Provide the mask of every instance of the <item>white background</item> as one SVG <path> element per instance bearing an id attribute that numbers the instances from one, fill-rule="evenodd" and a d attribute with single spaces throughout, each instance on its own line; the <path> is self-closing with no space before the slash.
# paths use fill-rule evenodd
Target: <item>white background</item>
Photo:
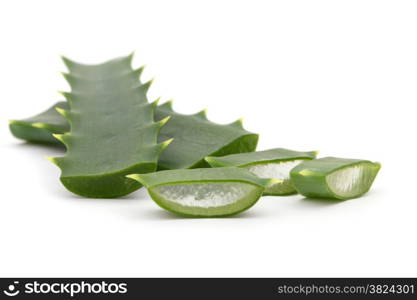
<path id="1" fill-rule="evenodd" d="M 417 2 L 412 1 L 117 1 L 1 1 L 0 3 L 0 108 L 1 178 L 0 222 L 0 276 L 417 276 L 416 243 L 417 213 L 416 179 L 417 19 Z M 247 129 L 261 134 L 259 149 L 285 147 L 296 150 L 321 150 L 321 155 L 371 159 L 382 163 L 383 167 L 370 193 L 363 198 L 337 203 L 306 199 L 300 196 L 262 198 L 251 210 L 236 217 L 220 219 L 182 219 L 162 210 L 148 197 L 144 188 L 122 199 L 84 199 L 71 194 L 59 183 L 59 169 L 44 158 L 61 154 L 60 150 L 26 144 L 13 138 L 7 129 L 7 120 L 27 117 L 39 112 L 61 98 L 56 91 L 69 89 L 59 72 L 66 71 L 58 55 L 64 55 L 84 63 L 95 63 L 136 51 L 134 65 L 147 64 L 145 78 L 156 78 L 149 97 L 175 98 L 174 108 L 183 113 L 191 113 L 207 107 L 209 119 L 225 124 L 243 116 Z"/>

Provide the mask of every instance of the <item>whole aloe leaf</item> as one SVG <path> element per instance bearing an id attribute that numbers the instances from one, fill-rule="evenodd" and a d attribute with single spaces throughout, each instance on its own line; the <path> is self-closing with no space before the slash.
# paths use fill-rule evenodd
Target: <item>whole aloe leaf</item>
<path id="1" fill-rule="evenodd" d="M 261 196 L 265 187 L 272 180 L 268 179 L 262 179 L 254 175 L 245 169 L 232 167 L 228 168 L 213 168 L 169 170 L 146 174 L 136 174 L 128 175 L 128 177 L 138 181 L 144 185 L 148 190 L 149 194 L 156 203 L 163 208 L 175 213 L 186 216 L 199 217 L 216 217 L 232 215 L 236 214 L 248 209 L 256 203 Z"/>
<path id="2" fill-rule="evenodd" d="M 161 129 L 158 140 L 162 142 L 169 138 L 174 138 L 174 141 L 161 154 L 158 164 L 160 169 L 193 168 L 210 166 L 203 160 L 207 156 L 219 156 L 238 153 L 255 151 L 258 139 L 258 135 L 247 131 L 243 129 L 240 120 L 228 125 L 223 125 L 214 123 L 208 120 L 203 112 L 192 115 L 184 115 L 173 111 L 171 102 L 167 102 L 156 108 L 155 115 L 155 120 L 161 120 L 167 116 L 171 116 L 170 121 Z M 19 138 L 31 141 L 43 141 L 53 143 L 61 143 L 51 136 L 54 133 L 62 133 L 62 130 L 56 131 L 54 126 L 59 124 L 60 128 L 68 128 L 68 121 L 60 115 L 55 114 L 50 119 L 46 118 L 42 118 L 42 123 L 39 123 L 39 116 L 35 116 L 29 119 L 14 122 L 24 122 L 24 126 L 20 131 L 12 130 L 12 133 Z M 59 102 L 54 105 L 58 110 L 63 109 L 69 110 L 67 102 Z M 43 140 L 37 139 L 38 136 L 45 136 Z M 32 124 L 31 120 L 35 120 L 36 124 Z"/>
<path id="3" fill-rule="evenodd" d="M 67 100 L 70 110 L 58 110 L 70 123 L 70 132 L 54 136 L 66 145 L 67 151 L 65 156 L 50 159 L 61 168 L 61 181 L 67 189 L 77 194 L 88 197 L 108 198 L 126 195 L 142 186 L 138 183 L 124 176 L 136 172 L 144 173 L 156 171 L 158 154 L 168 145 L 169 141 L 157 144 L 157 136 L 160 129 L 165 123 L 166 119 L 155 123 L 153 119 L 155 104 L 148 103 L 146 94 L 151 82 L 141 84 L 138 79 L 143 69 L 132 71 L 130 66 L 131 62 L 131 55 L 96 65 L 84 65 L 64 59 L 70 73 L 64 75 L 71 87 L 71 93 L 63 93 Z"/>

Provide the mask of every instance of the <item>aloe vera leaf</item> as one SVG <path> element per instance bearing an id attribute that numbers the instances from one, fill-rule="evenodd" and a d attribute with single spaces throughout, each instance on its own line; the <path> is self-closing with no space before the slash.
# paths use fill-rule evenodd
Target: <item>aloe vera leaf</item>
<path id="1" fill-rule="evenodd" d="M 193 115 L 185 115 L 173 112 L 170 101 L 156 107 L 155 118 L 157 121 L 171 115 L 170 121 L 161 129 L 158 141 L 162 142 L 170 138 L 174 138 L 174 140 L 170 145 L 161 155 L 158 163 L 160 169 L 190 168 L 205 167 L 210 166 L 204 161 L 204 157 L 211 155 L 219 156 L 228 154 L 255 151 L 259 135 L 243 130 L 240 120 L 228 125 L 220 125 L 207 120 L 203 112 Z M 57 124 L 64 128 L 69 128 L 68 121 L 60 115 L 55 115 L 52 119 L 43 118 L 42 123 L 36 122 L 49 128 L 49 125 Z M 36 137 L 44 132 L 43 128 L 33 127 L 32 131 L 35 131 L 33 141 L 36 141 Z M 59 102 L 54 105 L 59 109 L 70 110 L 66 102 Z M 75 86 L 77 79 L 66 75 L 67 78 L 72 81 Z M 55 139 L 52 139 L 49 132 L 45 132 L 52 142 L 59 142 Z M 29 134 L 25 133 L 22 137 L 23 138 Z M 62 133 L 62 131 L 54 132 L 51 133 Z M 35 121 L 38 116 L 34 116 Z M 40 131 L 38 134 L 36 130 Z"/>
<path id="2" fill-rule="evenodd" d="M 170 138 L 175 138 L 170 145 L 161 155 L 159 159 L 159 165 L 160 169 L 180 169 L 210 167 L 204 159 L 207 156 L 220 156 L 235 153 L 250 152 L 255 150 L 258 142 L 258 135 L 247 131 L 243 128 L 241 119 L 227 125 L 216 124 L 207 119 L 205 110 L 192 115 L 186 115 L 175 112 L 172 108 L 172 102 L 167 102 L 158 107 L 156 111 L 155 119 L 160 120 L 171 115 L 170 123 L 160 130 L 159 140 L 164 140 Z"/>
<path id="3" fill-rule="evenodd" d="M 126 195 L 141 187 L 138 182 L 129 179 L 124 176 L 136 172 L 144 173 L 156 171 L 158 154 L 168 145 L 169 141 L 157 144 L 157 136 L 160 129 L 165 123 L 167 119 L 155 123 L 153 119 L 155 104 L 148 103 L 146 95 L 150 83 L 141 84 L 138 79 L 142 70 L 132 71 L 130 66 L 131 56 L 96 65 L 84 65 L 64 59 L 70 73 L 64 75 L 71 87 L 71 93 L 63 93 L 67 100 L 70 110 L 58 110 L 70 123 L 70 132 L 54 136 L 66 146 L 67 151 L 64 157 L 56 157 L 51 159 L 61 170 L 61 181 L 67 189 L 76 194 L 88 197 L 103 198 L 109 198 Z"/>
<path id="4" fill-rule="evenodd" d="M 59 114 L 56 109 L 67 109 L 68 107 L 66 103 L 61 101 L 57 103 L 45 111 L 35 116 L 21 120 L 13 120 L 9 121 L 9 126 L 10 130 L 15 137 L 24 140 L 31 142 L 55 144 L 61 143 L 51 135 L 55 133 L 59 134 L 69 131 L 69 125 L 66 119 Z"/>
<path id="5" fill-rule="evenodd" d="M 315 160 L 306 161 L 294 168 L 290 173 L 291 179 L 295 187 L 299 193 L 307 197 L 316 198 L 340 199 L 341 200 L 359 197 L 369 191 L 375 178 L 380 170 L 381 164 L 365 160 L 327 157 Z"/>
<path id="6" fill-rule="evenodd" d="M 262 179 L 254 175 L 245 169 L 230 167 L 231 168 L 212 168 L 190 169 L 168 170 L 145 174 L 133 174 L 128 176 L 144 185 L 148 190 L 149 195 L 159 206 L 167 210 L 184 216 L 201 217 L 216 217 L 232 215 L 242 212 L 254 205 L 261 196 L 265 187 L 270 181 L 270 179 Z"/>
<path id="7" fill-rule="evenodd" d="M 306 160 L 310 160 L 316 157 L 317 152 L 301 152 L 280 148 L 277 148 L 268 150 L 246 153 L 233 154 L 220 157 L 215 157 L 209 156 L 204 159 L 213 167 L 227 167 L 231 166 L 244 168 L 250 171 L 259 177 L 264 178 L 270 178 L 277 179 L 266 188 L 263 195 L 288 195 L 296 193 L 296 191 L 291 182 L 289 173 L 292 168 Z"/>

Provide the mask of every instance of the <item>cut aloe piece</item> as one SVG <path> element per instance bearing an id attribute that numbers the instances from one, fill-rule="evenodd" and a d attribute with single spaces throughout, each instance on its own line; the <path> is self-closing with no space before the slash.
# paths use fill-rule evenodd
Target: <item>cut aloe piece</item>
<path id="1" fill-rule="evenodd" d="M 163 208 L 175 213 L 186 216 L 201 217 L 216 217 L 232 215 L 242 212 L 254 205 L 261 196 L 265 187 L 271 180 L 267 179 L 262 179 L 256 176 L 244 169 L 231 167 L 232 168 L 208 168 L 185 170 L 169 170 L 146 174 L 133 174 L 128 176 L 144 185 L 148 190 L 149 194 L 156 203 Z"/>
<path id="2" fill-rule="evenodd" d="M 264 195 L 287 195 L 297 193 L 291 182 L 290 177 L 290 170 L 299 164 L 306 160 L 310 160 L 316 157 L 317 152 L 301 152 L 280 148 L 267 150 L 248 153 L 234 154 L 221 157 L 206 157 L 205 160 L 213 167 L 224 167 L 231 166 L 245 168 L 259 177 L 264 178 L 271 178 L 277 179 L 265 188 Z"/>
<path id="3" fill-rule="evenodd" d="M 21 120 L 11 120 L 9 123 L 10 130 L 15 137 L 24 140 L 31 142 L 56 144 L 60 143 L 57 139 L 53 137 L 53 133 L 58 134 L 69 131 L 69 125 L 66 119 L 59 114 L 56 109 L 64 109 L 69 108 L 65 102 L 58 102 L 47 110 L 35 116 Z"/>
<path id="4" fill-rule="evenodd" d="M 345 199 L 356 198 L 368 192 L 380 168 L 380 164 L 366 160 L 337 158 L 333 157 L 328 157 L 315 160 L 306 161 L 294 168 L 290 173 L 292 182 L 299 193 L 307 197 L 316 198 Z"/>
<path id="5" fill-rule="evenodd" d="M 156 107 L 155 118 L 158 122 L 171 115 L 170 121 L 161 129 L 158 141 L 162 142 L 170 138 L 174 138 L 173 142 L 161 155 L 158 163 L 160 169 L 193 168 L 210 166 L 204 160 L 205 156 L 212 155 L 219 156 L 228 154 L 255 151 L 258 139 L 258 135 L 244 130 L 240 120 L 228 125 L 223 125 L 214 123 L 208 120 L 203 112 L 192 115 L 185 115 L 173 112 L 170 101 Z M 58 140 L 52 137 L 51 133 L 63 133 L 62 127 L 66 130 L 69 128 L 68 121 L 62 116 L 51 110 L 52 115 L 43 116 L 39 115 L 26 120 L 12 122 L 25 122 L 25 126 L 18 135 L 13 132 L 17 137 L 28 140 L 38 142 L 43 141 L 43 135 L 50 143 L 60 143 Z M 57 102 L 54 107 L 59 109 L 70 110 L 66 102 Z M 76 78 L 66 75 L 67 79 L 72 81 L 73 84 L 80 86 Z M 32 124 L 29 120 L 34 120 Z M 53 130 L 57 127 L 57 131 Z"/>
<path id="6" fill-rule="evenodd" d="M 146 93 L 151 83 L 141 84 L 138 79 L 142 69 L 132 71 L 130 65 L 132 56 L 128 56 L 97 65 L 84 65 L 64 59 L 70 73 L 64 75 L 71 87 L 71 93 L 63 93 L 71 110 L 57 109 L 70 122 L 70 132 L 54 136 L 66 146 L 67 151 L 65 156 L 50 159 L 61 168 L 61 181 L 67 189 L 82 196 L 100 198 L 110 198 L 129 194 L 142 186 L 137 182 L 126 178 L 126 174 L 152 172 L 156 171 L 158 155 L 167 146 L 168 142 L 157 144 L 157 136 L 160 129 L 168 119 L 155 123 L 153 119 L 155 105 L 148 103 Z"/>

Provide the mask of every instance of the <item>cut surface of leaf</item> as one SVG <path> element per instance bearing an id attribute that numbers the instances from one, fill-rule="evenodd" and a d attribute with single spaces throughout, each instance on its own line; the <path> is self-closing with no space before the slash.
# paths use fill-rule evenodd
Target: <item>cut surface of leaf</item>
<path id="1" fill-rule="evenodd" d="M 366 160 L 337 158 L 333 157 L 328 157 L 301 163 L 290 172 L 292 182 L 299 193 L 307 197 L 318 198 L 340 199 L 341 200 L 359 197 L 369 191 L 375 178 L 380 170 L 380 164 Z"/>
<path id="2" fill-rule="evenodd" d="M 266 195 L 287 195 L 292 194 L 296 192 L 290 180 L 289 174 L 292 169 L 299 164 L 303 162 L 303 160 L 298 159 L 296 160 L 289 161 L 270 163 L 263 163 L 255 165 L 251 165 L 246 167 L 249 171 L 262 178 L 272 178 L 277 179 L 282 181 L 274 182 L 267 186 L 264 193 Z"/>
<path id="3" fill-rule="evenodd" d="M 62 101 L 57 103 L 45 111 L 35 116 L 21 120 L 11 120 L 9 123 L 10 130 L 15 137 L 24 140 L 31 142 L 56 144 L 60 143 L 57 139 L 52 136 L 52 134 L 60 134 L 69 131 L 69 124 L 67 120 L 58 113 L 56 109 L 69 107 Z"/>
<path id="4" fill-rule="evenodd" d="M 291 182 L 290 177 L 290 170 L 299 164 L 306 160 L 310 160 L 315 158 L 317 152 L 301 152 L 280 148 L 248 153 L 234 154 L 221 157 L 206 157 L 206 161 L 213 167 L 219 167 L 232 166 L 244 168 L 261 178 L 272 178 L 276 180 L 270 183 L 266 188 L 263 195 L 287 195 L 295 193 L 296 191 Z"/>
<path id="5" fill-rule="evenodd" d="M 137 172 L 145 173 L 155 171 L 159 154 L 166 145 L 162 143 L 157 145 L 157 135 L 164 122 L 153 122 L 154 105 L 147 102 L 146 94 L 150 84 L 142 84 L 138 78 L 140 72 L 132 72 L 130 66 L 131 56 L 96 65 L 83 65 L 64 59 L 70 73 L 65 76 L 71 87 L 71 93 L 63 93 L 67 100 L 70 110 L 60 110 L 70 123 L 70 132 L 62 135 L 53 135 L 66 146 L 67 151 L 64 157 L 53 158 L 52 161 L 61 168 L 61 181 L 67 189 L 82 196 L 100 198 L 110 198 L 128 194 L 141 187 L 139 183 L 126 178 L 125 175 Z"/>
<path id="6" fill-rule="evenodd" d="M 159 186 L 154 188 L 153 192 L 161 197 L 183 206 L 190 207 L 205 208 L 226 206 L 235 203 L 256 189 L 256 186 L 235 182 L 231 183 L 219 182 L 209 182 L 207 183 L 182 184 Z"/>
<path id="7" fill-rule="evenodd" d="M 226 125 L 217 124 L 207 120 L 203 112 L 193 115 L 185 115 L 174 112 L 170 106 L 169 102 L 156 107 L 155 120 L 159 121 L 171 115 L 170 121 L 161 129 L 158 140 L 159 142 L 163 142 L 170 138 L 174 139 L 167 149 L 162 152 L 158 163 L 160 169 L 193 168 L 210 166 L 203 159 L 208 155 L 220 156 L 229 154 L 255 151 L 258 139 L 258 135 L 247 131 L 243 129 L 240 122 L 236 122 L 232 124 Z M 54 116 L 50 119 L 46 118 L 42 118 L 42 124 L 48 128 L 54 128 L 49 125 L 59 124 L 60 128 L 69 128 L 68 120 L 53 110 Z M 33 132 L 30 136 L 32 141 L 42 141 L 36 137 L 44 135 L 43 128 L 34 127 L 28 124 Z M 84 85 L 79 77 L 74 77 L 66 76 L 68 80 L 72 80 L 72 85 L 80 87 Z M 51 133 L 63 133 L 62 130 L 52 131 L 46 131 L 47 136 L 51 142 L 56 143 L 62 143 L 51 136 Z M 59 102 L 54 105 L 66 111 L 70 111 L 69 105 L 65 102 Z M 105 84 L 108 80 L 100 80 L 98 86 Z M 19 137 L 24 139 L 30 135 L 26 134 Z M 87 83 L 91 81 L 87 79 Z"/>
<path id="8" fill-rule="evenodd" d="M 146 174 L 134 174 L 127 176 L 146 186 L 151 197 L 161 207 L 175 213 L 182 215 L 196 217 L 218 217 L 236 214 L 249 208 L 256 203 L 261 196 L 265 187 L 271 180 L 261 179 L 243 168 L 231 168 L 213 168 L 170 170 Z"/>

